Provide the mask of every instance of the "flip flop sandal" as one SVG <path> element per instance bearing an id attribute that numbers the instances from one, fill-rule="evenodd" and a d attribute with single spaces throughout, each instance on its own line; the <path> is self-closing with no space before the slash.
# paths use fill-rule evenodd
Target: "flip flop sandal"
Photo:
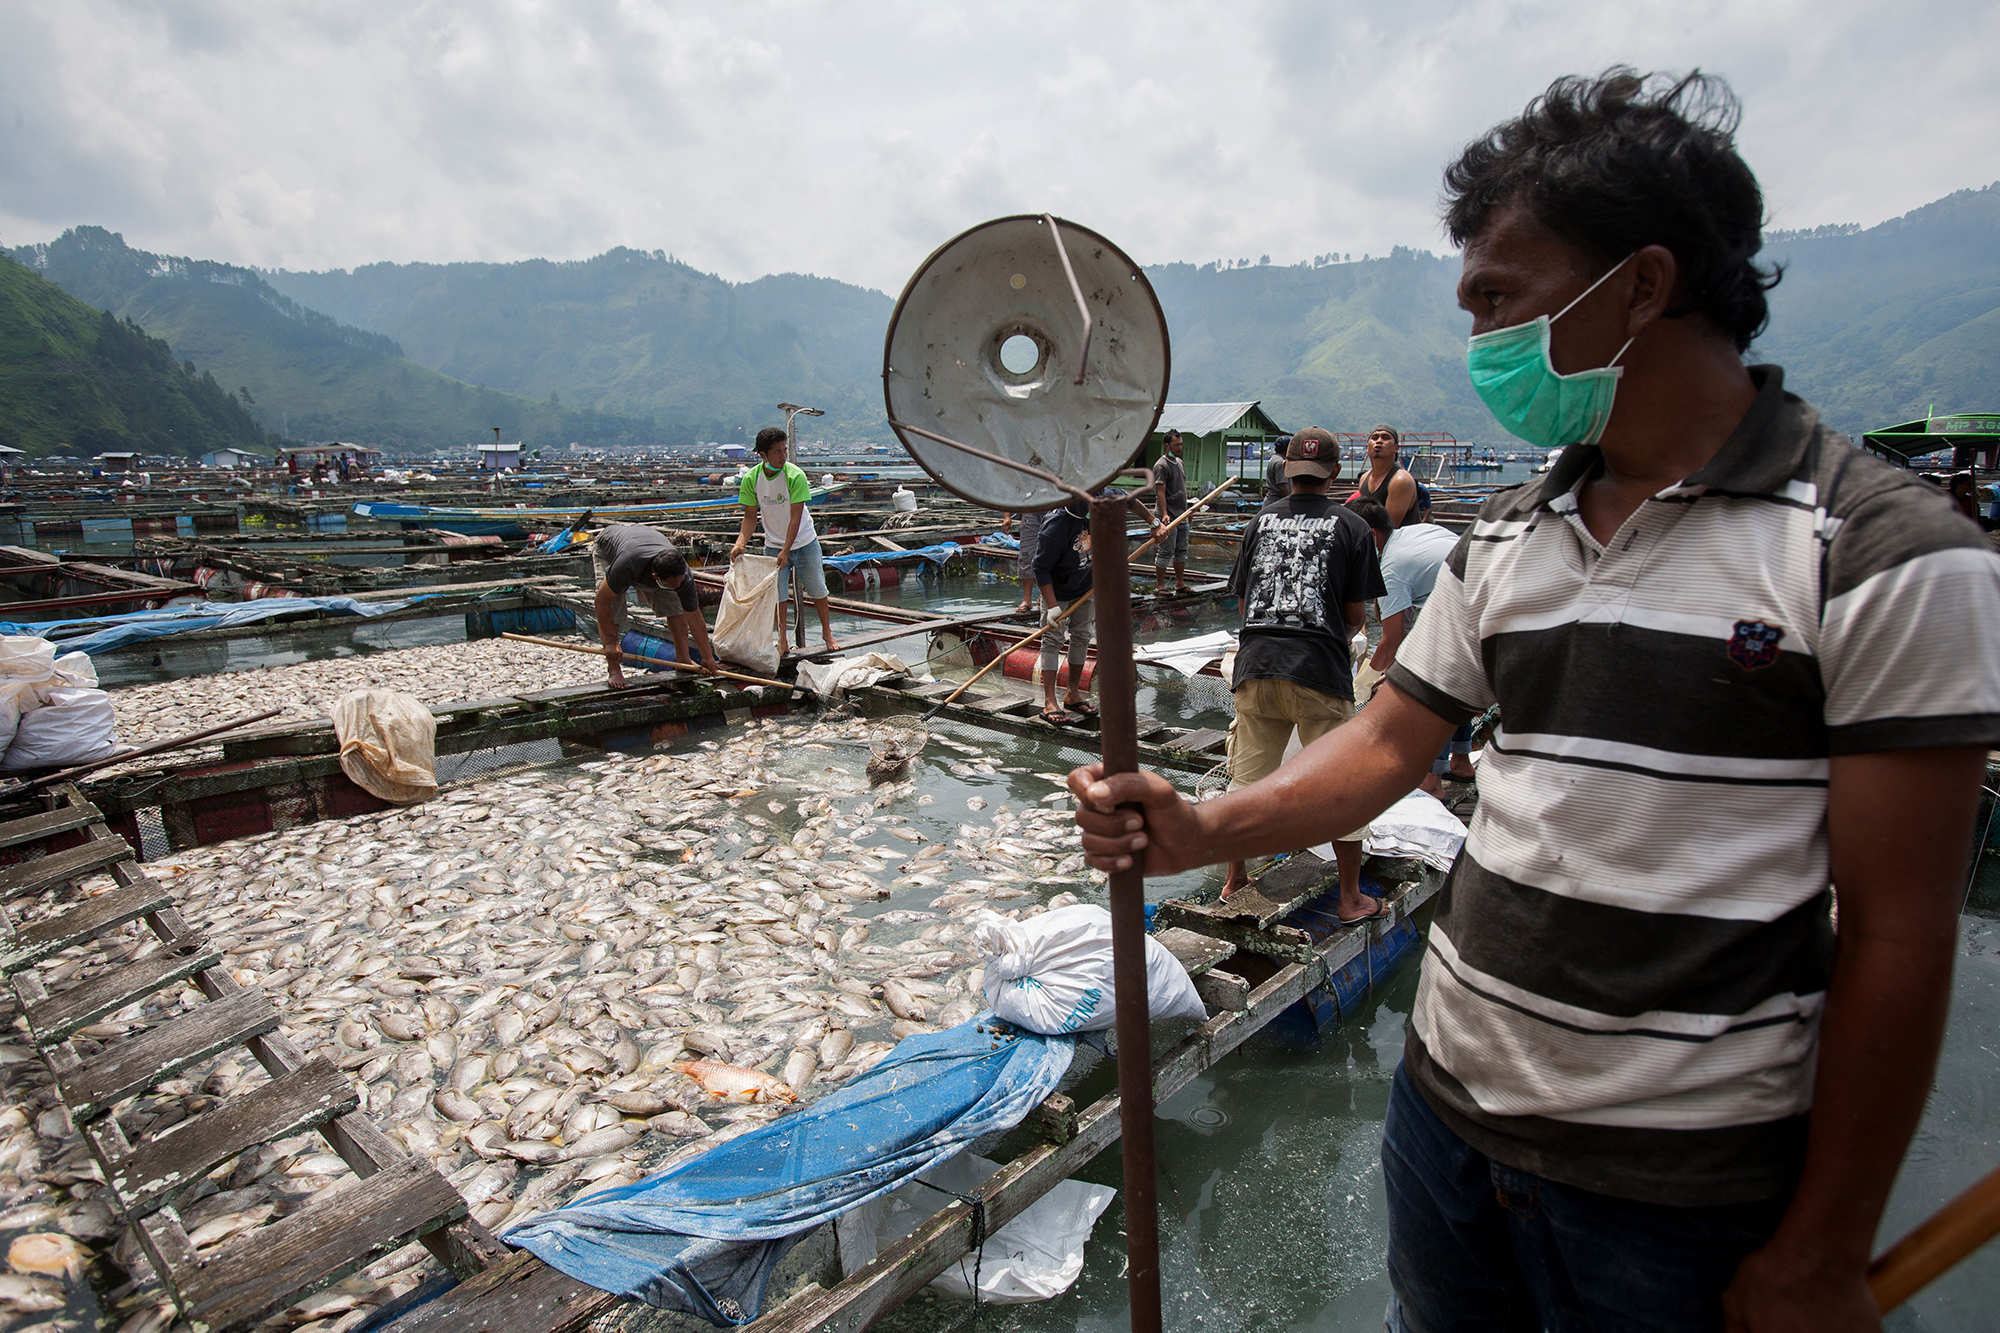
<path id="1" fill-rule="evenodd" d="M 1100 711 L 1097 706 L 1086 701 L 1065 702 L 1063 707 L 1070 712 L 1082 718 L 1098 717 Z"/>
<path id="2" fill-rule="evenodd" d="M 1055 726 L 1069 725 L 1076 720 L 1061 708 L 1051 710 L 1047 709 L 1041 711 L 1040 716 L 1043 721 Z"/>
<path id="3" fill-rule="evenodd" d="M 1352 919 L 1340 917 L 1336 914 L 1336 918 L 1342 927 L 1353 927 L 1362 925 L 1370 921 L 1384 918 L 1392 915 L 1392 910 L 1386 901 L 1377 899 L 1374 910 L 1359 917 Z"/>

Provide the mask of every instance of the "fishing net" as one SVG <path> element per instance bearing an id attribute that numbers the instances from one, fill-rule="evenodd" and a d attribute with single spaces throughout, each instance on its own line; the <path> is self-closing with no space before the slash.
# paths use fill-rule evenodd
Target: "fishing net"
<path id="1" fill-rule="evenodd" d="M 887 764 L 907 764 L 919 755 L 929 741 L 930 733 L 921 716 L 914 714 L 894 714 L 879 719 L 870 730 L 869 743 L 872 760 Z"/>

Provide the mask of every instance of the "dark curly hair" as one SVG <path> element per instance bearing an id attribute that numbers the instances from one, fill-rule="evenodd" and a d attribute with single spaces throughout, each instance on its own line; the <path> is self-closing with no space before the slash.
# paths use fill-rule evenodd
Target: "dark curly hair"
<path id="1" fill-rule="evenodd" d="M 1570 75 L 1557 80 L 1517 118 L 1501 124 L 1467 147 L 1445 171 L 1445 223 L 1450 236 L 1461 248 L 1483 228 L 1495 210 L 1518 197 L 1552 231 L 1610 264 L 1649 244 L 1663 245 L 1675 255 L 1685 285 L 1683 300 L 1666 313 L 1671 317 L 1702 314 L 1744 351 L 1770 317 L 1766 295 L 1782 274 L 1753 262 L 1762 245 L 1763 202 L 1759 183 L 1734 146 L 1741 106 L 1725 81 L 1696 71 L 1677 78 L 1618 66 L 1593 79 Z"/>

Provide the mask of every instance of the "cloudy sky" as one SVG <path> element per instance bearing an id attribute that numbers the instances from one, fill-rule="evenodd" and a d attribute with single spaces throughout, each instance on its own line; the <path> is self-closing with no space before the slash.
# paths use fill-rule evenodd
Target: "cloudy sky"
<path id="1" fill-rule="evenodd" d="M 581 258 L 615 245 L 664 250 L 731 279 L 805 270 L 895 291 L 928 250 L 962 228 L 1000 213 L 1051 209 L 1105 232 L 1146 263 L 1443 248 L 1436 222 L 1438 168 L 1458 147 L 1565 71 L 1699 66 L 1729 77 L 1747 104 L 1742 146 L 1765 184 L 1774 226 L 1881 221 L 1955 190 L 2000 180 L 2000 8 L 1985 0 L 1642 0 L 1363 0 L 1357 3 L 1058 3 L 662 2 L 487 0 L 474 4 L 251 0 L 0 0 L 0 244 L 44 240 L 79 222 L 108 226 L 141 248 L 267 266 L 323 268 L 386 260 Z"/>

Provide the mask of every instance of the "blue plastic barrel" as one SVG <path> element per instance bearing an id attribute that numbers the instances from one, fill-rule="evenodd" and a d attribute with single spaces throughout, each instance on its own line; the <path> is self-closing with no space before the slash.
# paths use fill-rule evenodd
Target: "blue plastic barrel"
<path id="1" fill-rule="evenodd" d="M 468 640 L 493 638 L 507 632 L 529 634 L 569 633 L 576 630 L 575 614 L 566 608 L 541 606 L 499 611 L 473 610 L 465 613 L 465 635 Z"/>
<path id="2" fill-rule="evenodd" d="M 620 641 L 620 649 L 627 657 L 640 656 L 671 661 L 678 661 L 672 641 L 628 630 Z M 664 671 L 672 668 L 644 663 L 632 663 L 632 665 L 651 671 Z"/>

